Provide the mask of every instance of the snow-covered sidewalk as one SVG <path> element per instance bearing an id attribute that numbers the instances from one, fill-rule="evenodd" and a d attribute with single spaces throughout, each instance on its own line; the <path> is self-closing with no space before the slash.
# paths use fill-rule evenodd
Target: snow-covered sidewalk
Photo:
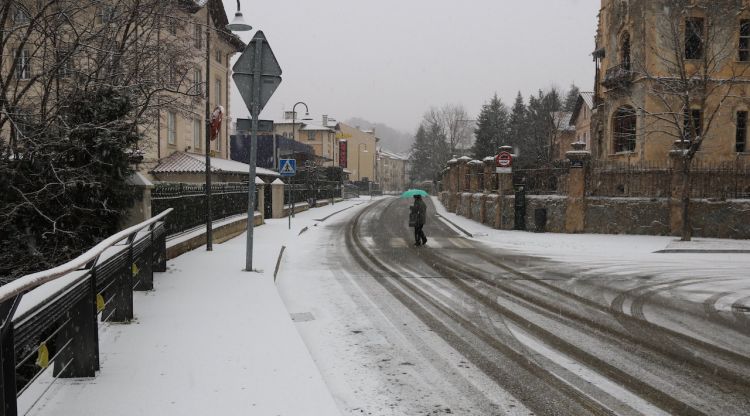
<path id="1" fill-rule="evenodd" d="M 254 273 L 245 272 L 245 234 L 222 244 L 215 244 L 213 253 L 205 251 L 205 246 L 169 261 L 167 272 L 155 274 L 155 291 L 135 293 L 135 321 L 128 325 L 104 324 L 100 326 L 100 349 L 101 369 L 96 378 L 57 380 L 45 395 L 39 396 L 52 380 L 48 375 L 19 399 L 19 414 L 23 414 L 33 405 L 29 415 L 48 416 L 73 415 L 102 415 L 117 416 L 151 415 L 158 416 L 212 414 L 225 416 L 236 415 L 336 415 L 339 411 L 279 296 L 273 280 L 273 273 L 281 246 L 295 239 L 304 228 L 315 226 L 316 220 L 369 201 L 362 199 L 342 202 L 297 214 L 289 230 L 287 219 L 272 219 L 255 229 Z"/>
<path id="2" fill-rule="evenodd" d="M 683 279 L 686 283 L 672 289 L 671 293 L 698 303 L 724 292 L 723 298 L 716 305 L 719 310 L 730 310 L 734 302 L 750 296 L 750 240 L 709 239 L 697 238 L 690 242 L 681 242 L 677 237 L 597 234 L 563 234 L 497 230 L 472 220 L 448 212 L 437 198 L 432 198 L 437 212 L 460 233 L 468 232 L 472 239 L 496 248 L 534 256 L 547 258 L 572 269 L 582 278 L 609 279 L 611 284 L 626 287 L 641 278 L 646 278 L 655 284 L 659 282 L 675 282 Z"/>

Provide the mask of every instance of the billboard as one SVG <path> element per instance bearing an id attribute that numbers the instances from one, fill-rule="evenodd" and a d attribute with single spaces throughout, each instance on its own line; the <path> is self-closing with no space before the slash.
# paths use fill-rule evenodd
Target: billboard
<path id="1" fill-rule="evenodd" d="M 347 168 L 347 160 L 348 156 L 347 151 L 347 146 L 348 142 L 345 140 L 340 140 L 339 143 L 339 166 L 343 168 Z"/>

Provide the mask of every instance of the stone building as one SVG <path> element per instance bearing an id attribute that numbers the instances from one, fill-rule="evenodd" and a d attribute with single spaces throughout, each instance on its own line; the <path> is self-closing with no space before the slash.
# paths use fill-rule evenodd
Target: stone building
<path id="1" fill-rule="evenodd" d="M 591 124 L 591 147 L 594 159 L 612 162 L 637 163 L 665 163 L 677 140 L 700 139 L 695 161 L 714 164 L 731 162 L 742 165 L 750 163 L 750 147 L 747 143 L 750 82 L 750 2 L 745 0 L 602 0 L 594 56 L 596 71 Z"/>
<path id="2" fill-rule="evenodd" d="M 583 150 L 594 152 L 591 145 L 591 120 L 593 105 L 594 92 L 581 92 L 578 97 L 571 116 L 570 125 L 574 127 L 575 131 L 575 141 L 586 145 Z"/>
<path id="3" fill-rule="evenodd" d="M 336 123 L 329 123 L 327 116 L 323 116 L 323 120 L 320 124 L 316 124 L 310 117 L 304 116 L 300 119 L 295 117 L 293 121 L 291 110 L 284 113 L 284 119 L 274 122 L 274 133 L 297 142 L 311 146 L 317 158 L 317 163 L 323 166 L 338 166 L 338 148 L 336 138 Z"/>
<path id="4" fill-rule="evenodd" d="M 407 182 L 407 172 L 406 167 L 408 158 L 404 156 L 381 149 L 377 150 L 376 177 L 376 182 L 380 184 L 382 191 L 386 193 L 398 193 L 406 190 Z"/>

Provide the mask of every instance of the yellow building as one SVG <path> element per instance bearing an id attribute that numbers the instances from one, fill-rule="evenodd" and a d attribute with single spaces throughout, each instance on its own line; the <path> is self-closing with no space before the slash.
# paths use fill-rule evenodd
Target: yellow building
<path id="1" fill-rule="evenodd" d="M 350 126 L 344 123 L 338 123 L 336 138 L 346 143 L 347 154 L 345 167 L 350 173 L 350 179 L 353 181 L 376 181 L 376 165 L 377 151 L 376 147 L 378 139 L 376 138 L 374 130 L 364 131 L 357 127 Z"/>
<path id="2" fill-rule="evenodd" d="M 243 50 L 245 45 L 235 36 L 229 33 L 224 29 L 228 21 L 222 2 L 218 0 L 209 0 L 204 7 L 194 6 L 185 8 L 180 18 L 183 23 L 174 30 L 170 28 L 164 31 L 164 41 L 170 42 L 182 37 L 191 37 L 193 49 L 192 67 L 187 76 L 192 84 L 191 89 L 200 96 L 191 99 L 189 105 L 176 108 L 160 110 L 156 125 L 145 131 L 148 145 L 144 147 L 145 152 L 144 167 L 151 170 L 158 162 L 176 152 L 182 152 L 205 155 L 206 103 L 206 91 L 208 91 L 210 111 L 221 105 L 225 111 L 222 126 L 217 138 L 211 142 L 211 156 L 223 159 L 229 159 L 229 126 L 232 121 L 229 95 L 231 82 L 231 74 L 230 61 L 233 55 Z M 210 58 L 209 83 L 206 85 L 206 56 L 207 52 Z M 206 50 L 206 36 L 210 36 L 210 51 Z M 207 30 L 207 14 L 210 10 L 210 30 Z M 165 71 L 171 71 L 168 62 Z"/>
<path id="3" fill-rule="evenodd" d="M 338 166 L 338 148 L 337 150 L 335 124 L 330 127 L 327 116 L 323 116 L 323 121 L 319 124 L 316 123 L 309 117 L 304 116 L 302 120 L 296 118 L 292 119 L 292 112 L 285 112 L 283 120 L 274 121 L 274 133 L 289 139 L 293 139 L 298 142 L 311 146 L 316 156 L 318 156 L 318 163 L 323 166 Z"/>
<path id="4" fill-rule="evenodd" d="M 750 146 L 748 142 L 748 113 L 750 106 L 750 3 L 746 0 L 602 0 L 595 48 L 596 73 L 591 132 L 594 159 L 632 163 L 664 163 L 678 140 L 683 147 L 689 142 L 700 148 L 694 157 L 698 162 L 747 164 L 750 160 Z"/>

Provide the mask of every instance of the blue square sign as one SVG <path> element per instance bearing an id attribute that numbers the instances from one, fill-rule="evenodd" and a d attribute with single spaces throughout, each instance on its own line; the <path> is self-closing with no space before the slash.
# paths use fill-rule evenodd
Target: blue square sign
<path id="1" fill-rule="evenodd" d="M 294 176 L 296 173 L 296 159 L 281 159 L 279 162 L 279 172 L 281 176 Z"/>

